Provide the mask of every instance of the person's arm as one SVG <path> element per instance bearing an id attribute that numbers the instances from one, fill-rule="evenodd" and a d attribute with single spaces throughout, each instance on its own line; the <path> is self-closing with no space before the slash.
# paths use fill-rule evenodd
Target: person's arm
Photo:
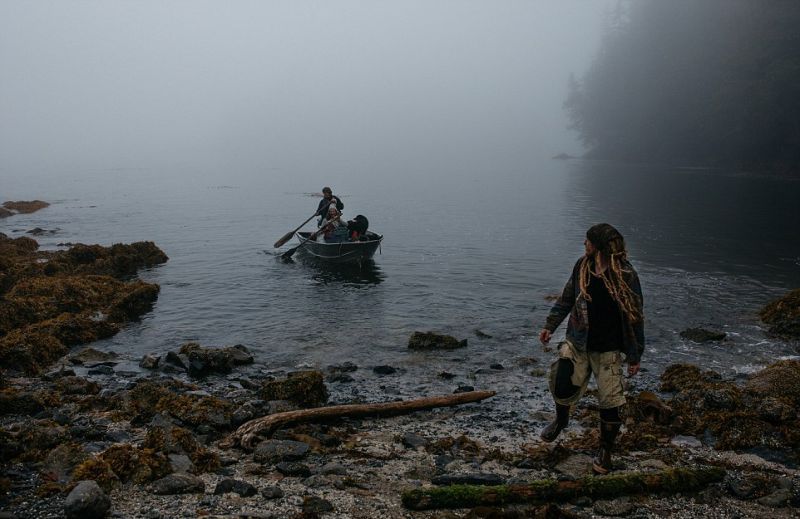
<path id="1" fill-rule="evenodd" d="M 344 205 L 338 197 L 334 197 L 336 202 L 336 206 L 337 208 L 341 213 L 342 209 L 343 211 Z"/>
<path id="2" fill-rule="evenodd" d="M 546 344 L 550 341 L 552 334 L 570 313 L 575 303 L 575 280 L 577 268 L 577 264 L 565 285 L 561 295 L 551 309 L 539 336 L 541 343 Z"/>

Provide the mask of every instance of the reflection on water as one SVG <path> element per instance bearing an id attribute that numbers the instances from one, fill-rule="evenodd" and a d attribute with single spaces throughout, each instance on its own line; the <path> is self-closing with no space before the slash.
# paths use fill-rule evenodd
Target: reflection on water
<path id="1" fill-rule="evenodd" d="M 340 283 L 342 284 L 362 286 L 377 285 L 384 281 L 385 275 L 373 259 L 365 260 L 359 264 L 337 264 L 325 262 L 308 256 L 302 256 L 301 264 L 308 269 L 312 278 L 319 283 L 327 285 Z"/>

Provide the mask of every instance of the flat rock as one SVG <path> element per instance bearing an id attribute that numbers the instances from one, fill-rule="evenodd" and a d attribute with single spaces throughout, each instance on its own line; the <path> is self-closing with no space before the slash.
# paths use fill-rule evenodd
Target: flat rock
<path id="1" fill-rule="evenodd" d="M 266 499 L 271 500 L 280 498 L 284 496 L 282 489 L 276 486 L 268 486 L 263 488 L 261 492 L 262 496 Z"/>
<path id="2" fill-rule="evenodd" d="M 691 436 L 687 436 L 680 435 L 673 437 L 670 441 L 671 444 L 678 447 L 689 448 L 702 448 L 702 442 L 698 438 Z"/>
<path id="3" fill-rule="evenodd" d="M 574 479 L 578 479 L 592 473 L 592 457 L 585 454 L 574 454 L 558 464 L 553 468 L 558 472 Z"/>
<path id="4" fill-rule="evenodd" d="M 307 477 L 311 475 L 310 468 L 304 464 L 296 462 L 281 462 L 275 465 L 276 470 L 285 476 L 292 477 Z"/>
<path id="5" fill-rule="evenodd" d="M 430 332 L 414 332 L 409 339 L 408 348 L 414 350 L 441 350 L 439 349 L 449 350 L 466 347 L 468 343 L 467 339 L 459 340 L 452 336 Z"/>
<path id="6" fill-rule="evenodd" d="M 407 432 L 402 435 L 401 440 L 402 443 L 405 447 L 410 448 L 425 447 L 429 442 L 427 439 L 417 434 L 411 432 Z"/>
<path id="7" fill-rule="evenodd" d="M 118 357 L 118 354 L 111 352 L 103 352 L 90 347 L 89 347 L 69 356 L 69 360 L 72 364 L 83 365 L 91 365 L 93 366 L 100 363 L 117 361 Z"/>
<path id="8" fill-rule="evenodd" d="M 599 515 L 610 516 L 625 516 L 634 511 L 635 507 L 627 498 L 618 498 L 620 499 L 608 500 L 599 500 L 594 503 L 593 511 Z"/>
<path id="9" fill-rule="evenodd" d="M 726 333 L 722 332 L 709 330 L 701 328 L 688 328 L 679 333 L 681 337 L 698 343 L 703 342 L 721 341 L 726 338 Z"/>
<path id="10" fill-rule="evenodd" d="M 180 494 L 201 493 L 205 493 L 205 485 L 203 481 L 197 477 L 189 474 L 182 474 L 174 473 L 152 483 L 150 488 L 152 493 L 159 495 L 171 495 Z"/>
<path id="11" fill-rule="evenodd" d="M 789 502 L 792 498 L 792 490 L 781 488 L 770 494 L 756 500 L 759 504 L 775 508 L 784 507 L 788 506 Z"/>
<path id="12" fill-rule="evenodd" d="M 379 375 L 388 375 L 396 373 L 397 369 L 391 366 L 385 365 L 381 365 L 373 367 L 373 372 Z"/>
<path id="13" fill-rule="evenodd" d="M 274 463 L 284 461 L 294 461 L 302 459 L 308 454 L 310 447 L 307 443 L 291 440 L 265 440 L 257 445 L 254 451 L 254 460 L 263 463 Z"/>
<path id="14" fill-rule="evenodd" d="M 257 494 L 257 489 L 251 484 L 244 481 L 232 479 L 224 479 L 215 486 L 214 494 L 218 494 L 235 493 L 243 497 L 250 497 Z"/>
<path id="15" fill-rule="evenodd" d="M 334 509 L 333 505 L 327 500 L 314 496 L 306 496 L 303 500 L 302 509 L 304 514 L 319 514 L 333 511 Z"/>

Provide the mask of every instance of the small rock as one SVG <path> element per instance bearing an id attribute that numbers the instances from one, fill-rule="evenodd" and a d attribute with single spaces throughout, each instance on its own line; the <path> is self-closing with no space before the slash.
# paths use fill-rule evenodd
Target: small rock
<path id="1" fill-rule="evenodd" d="M 573 479 L 578 479 L 592 473 L 592 457 L 585 454 L 576 454 L 570 456 L 563 461 L 557 464 L 554 468 L 556 471 Z"/>
<path id="2" fill-rule="evenodd" d="M 698 343 L 703 342 L 720 341 L 726 338 L 726 333 L 722 332 L 708 330 L 701 328 L 689 328 L 679 333 L 681 337 Z"/>
<path id="3" fill-rule="evenodd" d="M 68 519 L 90 519 L 106 517 L 107 513 L 111 506 L 111 501 L 95 481 L 85 480 L 78 483 L 78 485 L 70 492 L 65 501 L 64 508 L 65 514 Z"/>
<path id="4" fill-rule="evenodd" d="M 407 432 L 402 435 L 401 441 L 403 445 L 407 448 L 413 448 L 424 447 L 428 445 L 429 441 L 425 438 L 412 432 Z"/>
<path id="5" fill-rule="evenodd" d="M 662 470 L 667 469 L 668 465 L 662 461 L 657 459 L 646 459 L 648 460 L 643 460 L 640 464 L 641 467 L 645 469 Z"/>
<path id="6" fill-rule="evenodd" d="M 114 362 L 119 356 L 113 352 L 103 352 L 90 347 L 89 347 L 69 356 L 69 360 L 71 363 L 80 365 L 101 363 L 106 362 Z"/>
<path id="7" fill-rule="evenodd" d="M 173 472 L 178 473 L 191 473 L 195 468 L 191 460 L 188 455 L 184 454 L 177 454 L 173 453 L 168 455 L 168 456 Z"/>
<path id="8" fill-rule="evenodd" d="M 303 500 L 302 509 L 304 514 L 319 514 L 333 511 L 334 509 L 333 505 L 328 500 L 313 496 L 306 496 Z"/>
<path id="9" fill-rule="evenodd" d="M 254 460 L 263 463 L 273 463 L 283 461 L 293 461 L 300 460 L 308 454 L 310 447 L 308 444 L 302 442 L 290 440 L 265 440 L 257 445 L 254 454 Z"/>
<path id="10" fill-rule="evenodd" d="M 115 372 L 113 368 L 109 366 L 105 365 L 98 365 L 98 366 L 88 370 L 87 375 L 113 375 Z"/>
<path id="11" fill-rule="evenodd" d="M 52 381 L 60 378 L 76 376 L 76 374 L 74 370 L 63 365 L 58 368 L 58 369 L 50 371 L 43 376 L 44 380 Z"/>
<path id="12" fill-rule="evenodd" d="M 408 348 L 415 350 L 428 350 L 443 349 L 447 350 L 466 347 L 468 343 L 467 339 L 459 340 L 454 337 L 447 335 L 439 334 L 431 332 L 414 332 L 409 339 Z"/>
<path id="13" fill-rule="evenodd" d="M 491 335 L 486 333 L 479 329 L 475 329 L 474 332 L 477 337 L 484 339 L 488 339 L 494 337 Z"/>
<path id="14" fill-rule="evenodd" d="M 205 485 L 203 481 L 197 477 L 189 474 L 180 474 L 174 473 L 152 483 L 150 488 L 153 493 L 159 495 L 173 495 L 178 494 L 201 493 L 205 493 Z"/>
<path id="15" fill-rule="evenodd" d="M 336 374 L 329 375 L 327 379 L 329 382 L 346 383 L 350 383 L 354 382 L 354 378 L 350 375 L 346 373 L 334 373 Z"/>
<path id="16" fill-rule="evenodd" d="M 346 467 L 338 463 L 331 462 L 321 466 L 320 473 L 324 475 L 346 475 L 347 471 Z"/>
<path id="17" fill-rule="evenodd" d="M 161 357 L 156 355 L 146 354 L 139 363 L 139 366 L 144 369 L 154 370 L 158 368 L 161 358 Z"/>
<path id="18" fill-rule="evenodd" d="M 671 444 L 677 447 L 690 448 L 702 448 L 702 442 L 698 438 L 691 436 L 687 436 L 680 435 L 673 437 L 670 441 Z"/>
<path id="19" fill-rule="evenodd" d="M 490 369 L 495 370 L 504 370 L 505 368 L 502 364 L 498 363 L 494 363 L 490 365 Z"/>
<path id="20" fill-rule="evenodd" d="M 275 486 L 269 486 L 262 489 L 261 493 L 264 498 L 269 500 L 276 499 L 280 498 L 284 496 L 284 492 L 279 487 Z"/>
<path id="21" fill-rule="evenodd" d="M 457 393 L 470 392 L 475 390 L 473 386 L 467 385 L 459 385 L 453 392 L 453 393 Z"/>
<path id="22" fill-rule="evenodd" d="M 251 484 L 243 481 L 232 479 L 224 479 L 215 486 L 214 494 L 224 494 L 233 492 L 243 497 L 250 497 L 257 494 L 257 489 Z"/>
<path id="23" fill-rule="evenodd" d="M 438 377 L 446 380 L 450 380 L 456 377 L 456 375 L 452 373 L 445 371 L 443 371 L 438 373 Z"/>
<path id="24" fill-rule="evenodd" d="M 292 477 L 307 477 L 311 475 L 310 468 L 306 465 L 296 462 L 281 462 L 275 465 L 276 470 L 285 476 Z"/>
<path id="25" fill-rule="evenodd" d="M 388 375 L 396 373 L 397 369 L 393 367 L 386 365 L 381 365 L 373 367 L 373 372 L 379 375 Z"/>

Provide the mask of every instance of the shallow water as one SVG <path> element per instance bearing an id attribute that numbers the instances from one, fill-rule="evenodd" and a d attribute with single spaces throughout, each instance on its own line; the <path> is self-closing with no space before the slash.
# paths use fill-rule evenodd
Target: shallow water
<path id="1" fill-rule="evenodd" d="M 346 217 L 367 214 L 373 231 L 386 235 L 379 255 L 361 270 L 339 272 L 302 259 L 287 264 L 276 257 L 295 241 L 276 252 L 271 243 L 312 214 L 318 201 L 308 192 L 322 187 L 321 181 L 275 171 L 229 172 L 132 170 L 32 172 L 2 181 L 2 199 L 45 199 L 53 205 L 37 213 L 0 220 L 0 231 L 16 237 L 37 226 L 57 233 L 37 238 L 46 250 L 68 242 L 109 244 L 151 239 L 171 257 L 167 264 L 139 274 L 162 287 L 155 310 L 114 337 L 94 346 L 126 354 L 133 362 L 146 353 L 163 353 L 191 340 L 211 347 L 241 343 L 255 352 L 260 367 L 279 370 L 352 361 L 360 366 L 355 385 L 337 390 L 342 398 L 380 398 L 376 391 L 390 396 L 450 392 L 459 383 L 504 391 L 510 402 L 544 391 L 543 380 L 529 374 L 535 368 L 545 369 L 552 353 L 544 353 L 535 338 L 551 304 L 546 297 L 559 293 L 582 249 L 584 230 L 598 221 L 608 221 L 625 233 L 633 263 L 639 271 L 645 293 L 647 349 L 642 363 L 652 378 L 671 362 L 695 362 L 731 375 L 749 372 L 778 358 L 797 354 L 794 345 L 766 337 L 756 312 L 770 300 L 800 285 L 799 181 L 710 172 L 547 159 L 524 171 L 464 171 L 456 182 L 423 172 L 398 172 L 380 183 L 370 182 L 368 174 L 326 179 L 343 198 Z M 468 348 L 449 352 L 415 353 L 407 351 L 407 340 L 414 330 L 442 332 L 469 339 Z M 679 331 L 696 325 L 723 330 L 729 338 L 718 344 L 695 344 L 679 338 Z M 401 368 L 401 375 L 379 378 L 368 369 L 381 363 Z M 458 375 L 451 381 L 437 377 L 441 370 Z M 489 370 L 490 363 L 504 364 L 504 371 Z"/>

